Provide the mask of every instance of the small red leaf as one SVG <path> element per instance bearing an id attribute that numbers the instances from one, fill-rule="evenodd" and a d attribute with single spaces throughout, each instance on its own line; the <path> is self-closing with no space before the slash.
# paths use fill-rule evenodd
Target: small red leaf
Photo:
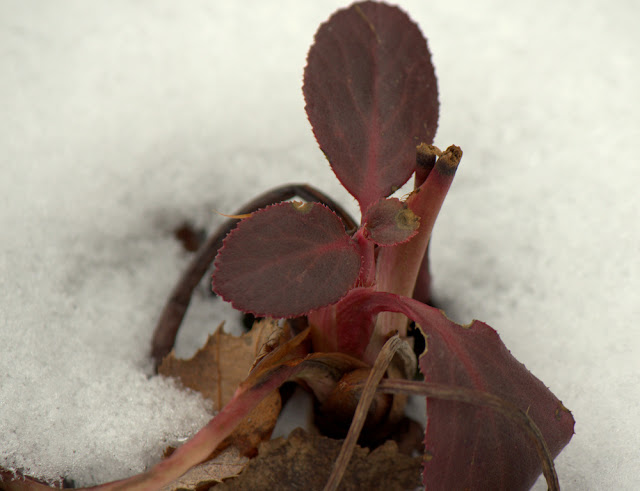
<path id="1" fill-rule="evenodd" d="M 415 214 L 402 202 L 396 198 L 389 198 L 378 201 L 368 209 L 363 218 L 364 231 L 368 239 L 381 246 L 390 246 L 405 242 L 416 235 L 419 225 L 420 218 Z"/>
<path id="2" fill-rule="evenodd" d="M 387 196 L 407 181 L 415 167 L 416 146 L 422 142 L 431 143 L 436 132 L 438 116 L 438 96 L 436 79 L 426 42 L 416 24 L 399 8 L 376 2 L 362 2 L 337 12 L 325 23 L 320 26 L 308 55 L 303 87 L 307 114 L 317 140 L 337 176 L 350 193 L 358 200 L 363 211 L 380 198 Z"/>
<path id="3" fill-rule="evenodd" d="M 365 324 L 382 311 L 400 312 L 419 324 L 426 336 L 427 351 L 419 358 L 420 368 L 428 382 L 473 389 L 497 396 L 513 404 L 529 415 L 541 431 L 552 455 L 557 456 L 573 435 L 574 420 L 571 414 L 546 386 L 513 357 L 492 328 L 478 320 L 466 328 L 451 321 L 440 311 L 409 298 L 365 289 L 353 289 L 341 303 L 358 314 L 359 323 L 353 323 L 352 329 Z M 424 482 L 426 489 L 480 489 L 503 490 L 529 489 L 541 472 L 542 468 L 537 452 L 526 434 L 507 418 L 489 409 L 462 403 L 427 398 L 428 423 L 425 443 L 428 457 L 425 463 Z M 343 312 L 345 320 L 350 317 Z"/>
<path id="4" fill-rule="evenodd" d="M 214 290 L 226 300 L 231 301 L 235 308 L 261 316 L 282 317 L 294 317 L 338 301 L 356 282 L 361 266 L 361 258 L 356 245 L 347 234 L 339 217 L 325 206 L 317 203 L 307 203 L 285 202 L 259 210 L 240 222 L 237 227 L 227 237 L 216 259 L 213 283 Z"/>

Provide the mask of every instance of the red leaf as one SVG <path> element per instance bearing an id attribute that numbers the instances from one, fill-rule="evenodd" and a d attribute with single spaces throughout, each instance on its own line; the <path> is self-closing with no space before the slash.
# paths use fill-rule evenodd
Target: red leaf
<path id="1" fill-rule="evenodd" d="M 282 317 L 294 317 L 338 301 L 356 282 L 361 266 L 361 258 L 356 245 L 346 233 L 342 223 L 338 216 L 323 205 L 315 203 L 284 202 L 258 211 L 242 221 L 227 237 L 216 259 L 213 283 L 214 290 L 226 300 L 231 301 L 235 308 L 261 316 Z"/>
<path id="2" fill-rule="evenodd" d="M 354 312 L 359 312 L 361 322 L 383 311 L 401 312 L 420 325 L 426 337 L 427 351 L 420 358 L 420 367 L 427 381 L 483 391 L 505 399 L 527 413 L 540 429 L 554 458 L 573 436 L 574 421 L 572 415 L 544 384 L 515 359 L 501 341 L 496 331 L 484 323 L 475 320 L 470 326 L 463 327 L 451 321 L 440 311 L 412 299 L 391 294 L 356 288 L 345 298 Z M 541 472 L 541 465 L 536 451 L 524 433 L 512 422 L 493 410 L 456 402 L 427 399 L 428 422 L 425 445 L 429 457 L 425 464 L 424 481 L 427 489 L 476 489 L 506 490 L 529 489 Z"/>
<path id="3" fill-rule="evenodd" d="M 382 199 L 377 202 L 368 209 L 363 218 L 364 231 L 368 239 L 379 245 L 382 246 L 390 246 L 405 242 L 415 236 L 418 230 L 420 220 L 418 216 L 402 202 L 394 197 L 387 199 Z"/>
<path id="4" fill-rule="evenodd" d="M 574 421 L 571 414 L 543 383 L 529 372 L 526 367 L 515 359 L 501 341 L 496 331 L 478 320 L 466 327 L 460 327 L 442 315 L 427 328 L 429 351 L 420 358 L 420 368 L 427 380 L 485 391 L 508 400 L 526 412 L 539 427 L 553 456 L 557 456 L 573 435 Z M 538 456 L 524 432 L 515 430 L 513 423 L 491 410 L 439 400 L 428 400 L 427 409 L 429 419 L 426 436 L 426 449 L 432 458 L 425 463 L 424 481 L 427 488 L 440 486 L 444 483 L 454 483 L 460 488 L 506 490 L 529 489 L 540 474 L 541 468 Z M 455 434 L 466 436 L 453 446 L 450 441 Z M 467 470 L 461 477 L 460 468 Z"/>
<path id="5" fill-rule="evenodd" d="M 408 180 L 415 167 L 416 146 L 421 142 L 432 143 L 436 131 L 438 116 L 438 96 L 436 79 L 426 42 L 419 29 L 406 14 L 396 7 L 374 2 L 362 2 L 337 12 L 325 23 L 320 26 L 308 55 L 303 87 L 307 114 L 317 140 L 340 181 L 359 202 L 363 212 L 377 200 L 390 194 Z"/>

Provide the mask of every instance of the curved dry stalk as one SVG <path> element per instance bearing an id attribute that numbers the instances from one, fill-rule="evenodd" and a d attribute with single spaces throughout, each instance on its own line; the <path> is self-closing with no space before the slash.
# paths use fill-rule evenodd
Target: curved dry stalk
<path id="1" fill-rule="evenodd" d="M 517 424 L 530 438 L 539 456 L 549 491 L 559 491 L 560 487 L 552 456 L 540 430 L 528 414 L 509 402 L 492 394 L 465 388 L 433 383 L 400 379 L 386 379 L 380 381 L 377 387 L 378 392 L 390 394 L 410 394 L 486 407 L 493 409 Z M 367 389 L 367 384 L 363 384 L 363 390 Z"/>
<path id="2" fill-rule="evenodd" d="M 151 353 L 156 371 L 162 359 L 172 350 L 179 329 L 190 302 L 193 291 L 201 280 L 215 258 L 226 236 L 237 223 L 237 219 L 229 219 L 222 224 L 208 239 L 200 248 L 195 256 L 174 287 L 164 307 L 155 329 L 152 340 Z M 322 192 L 306 184 L 288 184 L 269 191 L 257 197 L 236 211 L 233 215 L 243 215 L 264 207 L 292 198 L 296 196 L 307 201 L 319 202 L 325 205 L 337 214 L 343 222 L 347 231 L 351 234 L 357 228 L 357 224 L 349 214 L 343 208 Z"/>
<path id="3" fill-rule="evenodd" d="M 326 485 L 323 491 L 335 491 L 337 488 L 345 472 L 356 445 L 378 386 L 391 362 L 396 352 L 400 347 L 403 342 L 398 335 L 393 335 L 384 345 L 379 353 L 367 379 L 363 386 L 359 401 L 355 411 L 352 423 L 334 465 L 332 472 Z"/>

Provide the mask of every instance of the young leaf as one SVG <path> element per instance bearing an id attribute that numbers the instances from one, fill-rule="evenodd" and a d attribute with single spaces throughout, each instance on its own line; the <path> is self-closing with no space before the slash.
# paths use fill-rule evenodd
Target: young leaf
<path id="1" fill-rule="evenodd" d="M 316 203 L 285 202 L 259 210 L 240 222 L 237 227 L 227 236 L 215 262 L 216 269 L 213 279 L 213 289 L 237 309 L 261 316 L 280 317 L 294 317 L 338 301 L 356 282 L 361 266 L 361 257 L 356 245 L 346 233 L 343 224 L 336 214 L 323 205 Z"/>
<path id="2" fill-rule="evenodd" d="M 440 311 L 409 298 L 365 289 L 353 289 L 343 302 L 358 313 L 363 322 L 381 312 L 386 311 L 402 313 L 417 323 L 425 333 L 427 349 L 420 359 L 420 367 L 426 381 L 478 390 L 497 396 L 511 403 L 528 414 L 540 429 L 553 456 L 557 455 L 573 436 L 574 421 L 571 414 L 546 386 L 515 359 L 501 341 L 495 330 L 481 322 L 475 321 L 469 326 L 463 327 L 451 321 Z M 428 423 L 425 443 L 429 458 L 425 463 L 424 481 L 427 489 L 493 489 L 498 490 L 529 489 L 542 470 L 538 455 L 527 436 L 511 421 L 494 411 L 456 402 L 427 399 Z"/>
<path id="3" fill-rule="evenodd" d="M 420 220 L 418 216 L 402 202 L 396 198 L 389 198 L 387 199 L 381 199 L 369 208 L 363 217 L 364 232 L 368 239 L 381 246 L 390 246 L 405 242 L 413 237 L 417 233 Z"/>
<path id="4" fill-rule="evenodd" d="M 307 114 L 317 140 L 341 183 L 359 202 L 362 212 L 379 199 L 387 196 L 407 181 L 415 168 L 415 147 L 422 142 L 431 143 L 436 132 L 438 116 L 438 96 L 436 79 L 426 42 L 418 27 L 399 8 L 376 2 L 360 2 L 337 12 L 319 28 L 308 56 L 303 88 Z"/>

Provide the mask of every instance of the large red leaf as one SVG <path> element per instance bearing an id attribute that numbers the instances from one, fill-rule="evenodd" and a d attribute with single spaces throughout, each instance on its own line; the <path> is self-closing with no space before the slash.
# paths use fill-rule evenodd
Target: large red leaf
<path id="1" fill-rule="evenodd" d="M 460 488 L 506 490 L 529 489 L 542 471 L 539 457 L 527 436 L 502 415 L 488 409 L 448 401 L 427 399 L 428 423 L 426 437 L 426 449 L 431 458 L 425 464 L 424 481 L 428 489 L 441 489 L 442 483 L 456 483 Z M 553 456 L 557 455 L 573 436 L 574 421 L 572 415 L 541 381 L 532 375 L 525 366 L 515 359 L 501 341 L 496 331 L 484 323 L 477 321 L 466 327 L 458 326 L 442 315 L 427 327 L 429 351 L 420 358 L 420 368 L 428 381 L 482 390 L 508 400 L 527 413 L 539 427 Z M 461 477 L 460 466 L 466 470 Z M 456 439 L 456 445 L 451 445 L 451 439 Z"/>
<path id="2" fill-rule="evenodd" d="M 492 394 L 510 402 L 529 415 L 540 429 L 553 456 L 557 455 L 568 442 L 573 434 L 574 421 L 571 414 L 546 386 L 515 359 L 501 341 L 496 331 L 478 320 L 467 326 L 461 326 L 451 321 L 440 311 L 412 299 L 391 294 L 363 289 L 355 289 L 340 303 L 351 307 L 353 314 L 352 329 L 365 324 L 378 313 L 385 311 L 400 312 L 419 324 L 426 336 L 427 351 L 419 358 L 420 368 L 427 381 L 478 390 Z M 529 489 L 542 470 L 537 452 L 525 433 L 505 417 L 489 409 L 456 402 L 427 399 L 428 423 L 425 442 L 428 458 L 425 463 L 424 480 L 427 490 L 441 489 L 504 490 Z M 345 322 L 349 317 L 343 312 Z"/>
<path id="3" fill-rule="evenodd" d="M 261 316 L 282 317 L 294 317 L 338 301 L 356 282 L 361 266 L 361 256 L 354 241 L 347 235 L 339 217 L 325 206 L 317 203 L 285 202 L 259 210 L 240 222 L 237 227 L 227 237 L 215 261 L 215 271 L 213 281 L 213 289 L 226 300 L 231 301 L 235 308 Z"/>
<path id="4" fill-rule="evenodd" d="M 363 212 L 375 201 L 390 194 L 407 181 L 415 168 L 416 146 L 422 142 L 431 143 L 436 132 L 438 116 L 438 96 L 436 79 L 427 44 L 418 27 L 400 9 L 382 3 L 362 2 L 337 12 L 325 23 L 320 26 L 308 55 L 303 87 L 307 114 L 317 140 L 340 181 L 359 202 Z"/>

